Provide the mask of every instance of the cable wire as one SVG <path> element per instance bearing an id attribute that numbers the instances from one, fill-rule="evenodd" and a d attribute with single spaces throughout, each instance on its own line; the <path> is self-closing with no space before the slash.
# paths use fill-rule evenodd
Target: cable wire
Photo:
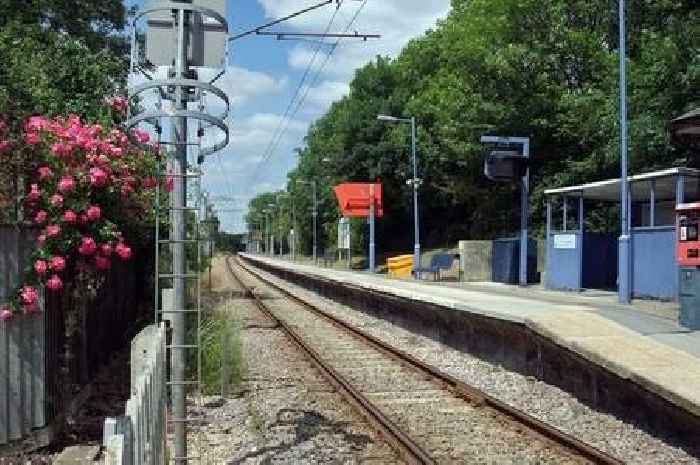
<path id="1" fill-rule="evenodd" d="M 255 175 L 253 179 L 253 185 L 257 182 L 262 171 L 260 168 L 267 163 L 277 150 L 284 136 L 290 125 L 293 118 L 303 106 L 310 91 L 318 82 L 323 71 L 343 38 L 338 38 L 333 44 L 324 61 L 316 72 L 312 82 L 305 87 L 302 97 L 297 101 L 296 98 L 311 70 L 321 46 L 317 47 L 315 52 L 298 87 L 294 97 L 290 102 L 283 118 L 280 123 L 270 144 L 266 150 L 262 159 L 256 166 Z M 366 5 L 368 0 L 363 0 L 362 4 L 356 11 L 351 20 L 345 27 L 344 32 L 347 32 L 355 22 Z M 333 15 L 326 30 L 327 34 L 338 11 L 336 8 L 336 14 Z M 289 109 L 294 105 L 295 101 L 297 104 L 290 114 Z"/>

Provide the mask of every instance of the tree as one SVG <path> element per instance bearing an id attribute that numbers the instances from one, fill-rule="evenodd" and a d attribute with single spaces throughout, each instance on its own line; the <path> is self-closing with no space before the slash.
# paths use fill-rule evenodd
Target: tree
<path id="1" fill-rule="evenodd" d="M 528 136 L 532 139 L 533 231 L 543 233 L 543 192 L 546 188 L 616 177 L 619 173 L 617 5 L 606 0 L 558 0 L 543 2 L 536 0 L 453 0 L 450 15 L 422 37 L 412 40 L 395 60 L 381 57 L 357 71 L 348 95 L 332 105 L 328 112 L 311 126 L 299 155 L 299 165 L 290 175 L 289 192 L 295 179 L 317 179 L 320 199 L 332 216 L 323 219 L 332 228 L 338 215 L 330 186 L 343 181 L 366 181 L 380 178 L 386 190 L 386 217 L 378 223 L 379 246 L 389 251 L 410 251 L 413 236 L 405 232 L 412 219 L 411 189 L 404 182 L 411 177 L 409 133 L 404 125 L 386 125 L 376 121 L 377 113 L 417 117 L 419 173 L 425 181 L 420 191 L 423 241 L 427 247 L 452 246 L 459 239 L 486 239 L 514 233 L 518 226 L 518 187 L 491 183 L 482 175 L 484 152 L 478 138 L 486 133 Z M 700 105 L 700 8 L 694 0 L 628 1 L 629 31 L 630 156 L 632 173 L 698 162 L 688 153 L 669 144 L 667 121 Z M 296 189 L 296 205 L 310 206 L 310 189 Z M 302 238 L 308 251 L 309 237 L 304 230 Z M 601 225 L 609 223 L 609 218 L 600 218 Z"/>

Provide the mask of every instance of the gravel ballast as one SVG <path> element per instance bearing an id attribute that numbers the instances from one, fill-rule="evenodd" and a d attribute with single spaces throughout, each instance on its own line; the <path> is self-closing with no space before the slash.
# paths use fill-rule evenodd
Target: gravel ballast
<path id="1" fill-rule="evenodd" d="M 390 465 L 403 463 L 383 440 L 332 387 L 273 323 L 266 319 L 248 298 L 233 297 L 224 303 L 231 312 L 231 316 L 241 327 L 242 352 L 245 368 L 242 388 L 237 397 L 204 399 L 204 406 L 190 406 L 190 414 L 202 417 L 202 422 L 189 429 L 190 454 L 203 457 L 200 463 L 213 465 L 230 464 L 287 464 L 291 465 L 344 464 Z M 239 290 L 232 280 L 220 286 L 222 291 Z"/>
<path id="2" fill-rule="evenodd" d="M 609 415 L 592 409 L 561 389 L 544 383 L 534 378 L 521 375 L 454 349 L 426 337 L 408 331 L 381 319 L 366 314 L 322 297 L 315 293 L 284 281 L 264 271 L 255 269 L 262 275 L 281 285 L 299 297 L 316 305 L 325 311 L 406 352 L 458 378 L 483 390 L 489 394 L 598 448 L 629 463 L 640 464 L 700 464 L 700 460 L 662 438 L 655 437 L 642 430 Z"/>

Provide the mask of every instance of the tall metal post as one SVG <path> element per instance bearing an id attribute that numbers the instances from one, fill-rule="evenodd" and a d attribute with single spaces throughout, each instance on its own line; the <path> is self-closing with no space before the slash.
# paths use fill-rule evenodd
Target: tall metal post
<path id="1" fill-rule="evenodd" d="M 413 175 L 413 192 L 414 214 L 414 268 L 421 268 L 421 262 L 420 237 L 419 226 L 419 216 L 418 195 L 419 183 L 417 175 L 416 132 L 416 121 L 415 117 L 411 117 L 412 135 L 412 153 Z"/>
<path id="2" fill-rule="evenodd" d="M 520 253 L 520 273 L 519 280 L 521 286 L 526 286 L 528 282 L 527 270 L 528 266 L 528 244 L 529 208 L 529 167 L 522 179 L 521 200 L 521 230 Z M 529 139 L 523 140 L 523 156 L 529 159 Z"/>
<path id="3" fill-rule="evenodd" d="M 172 249 L 174 301 L 173 309 L 186 309 L 186 290 L 185 279 L 186 267 L 184 242 L 186 233 L 185 222 L 187 155 L 187 121 L 184 116 L 172 119 L 172 132 L 175 144 L 173 190 L 171 198 L 173 220 L 170 233 L 173 240 Z M 187 465 L 185 385 L 185 368 L 186 356 L 185 351 L 186 319 L 184 313 L 173 313 L 172 318 L 172 354 L 171 358 L 172 404 L 175 465 Z M 185 79 L 187 68 L 187 29 L 188 14 L 184 9 L 177 12 L 177 54 L 175 60 L 175 75 L 177 79 Z M 175 92 L 175 110 L 179 111 L 187 109 L 186 95 L 182 86 L 177 86 Z"/>
<path id="4" fill-rule="evenodd" d="M 374 274 L 376 269 L 375 260 L 375 194 L 374 183 L 371 183 L 369 187 L 370 204 L 369 221 L 370 228 L 369 251 L 369 272 Z"/>
<path id="5" fill-rule="evenodd" d="M 313 214 L 312 212 L 313 220 L 313 260 L 315 265 L 317 265 L 317 219 L 318 215 L 317 194 L 317 184 L 316 180 L 312 180 L 313 200 Z"/>
<path id="6" fill-rule="evenodd" d="M 626 20 L 625 0 L 619 0 L 619 67 L 620 115 L 621 173 L 620 177 L 621 185 L 621 235 L 619 239 L 618 286 L 618 299 L 620 303 L 626 304 L 631 301 L 631 240 L 628 210 L 629 206 L 628 159 L 627 99 L 626 64 Z"/>

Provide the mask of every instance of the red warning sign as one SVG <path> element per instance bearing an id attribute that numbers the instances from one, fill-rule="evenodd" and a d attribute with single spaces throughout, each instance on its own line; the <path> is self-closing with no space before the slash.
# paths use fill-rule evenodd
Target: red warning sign
<path id="1" fill-rule="evenodd" d="M 383 217 L 382 187 L 381 183 L 343 183 L 334 188 L 343 216 L 348 217 L 368 217 L 370 213 L 370 206 L 373 196 L 375 208 L 375 217 Z"/>

